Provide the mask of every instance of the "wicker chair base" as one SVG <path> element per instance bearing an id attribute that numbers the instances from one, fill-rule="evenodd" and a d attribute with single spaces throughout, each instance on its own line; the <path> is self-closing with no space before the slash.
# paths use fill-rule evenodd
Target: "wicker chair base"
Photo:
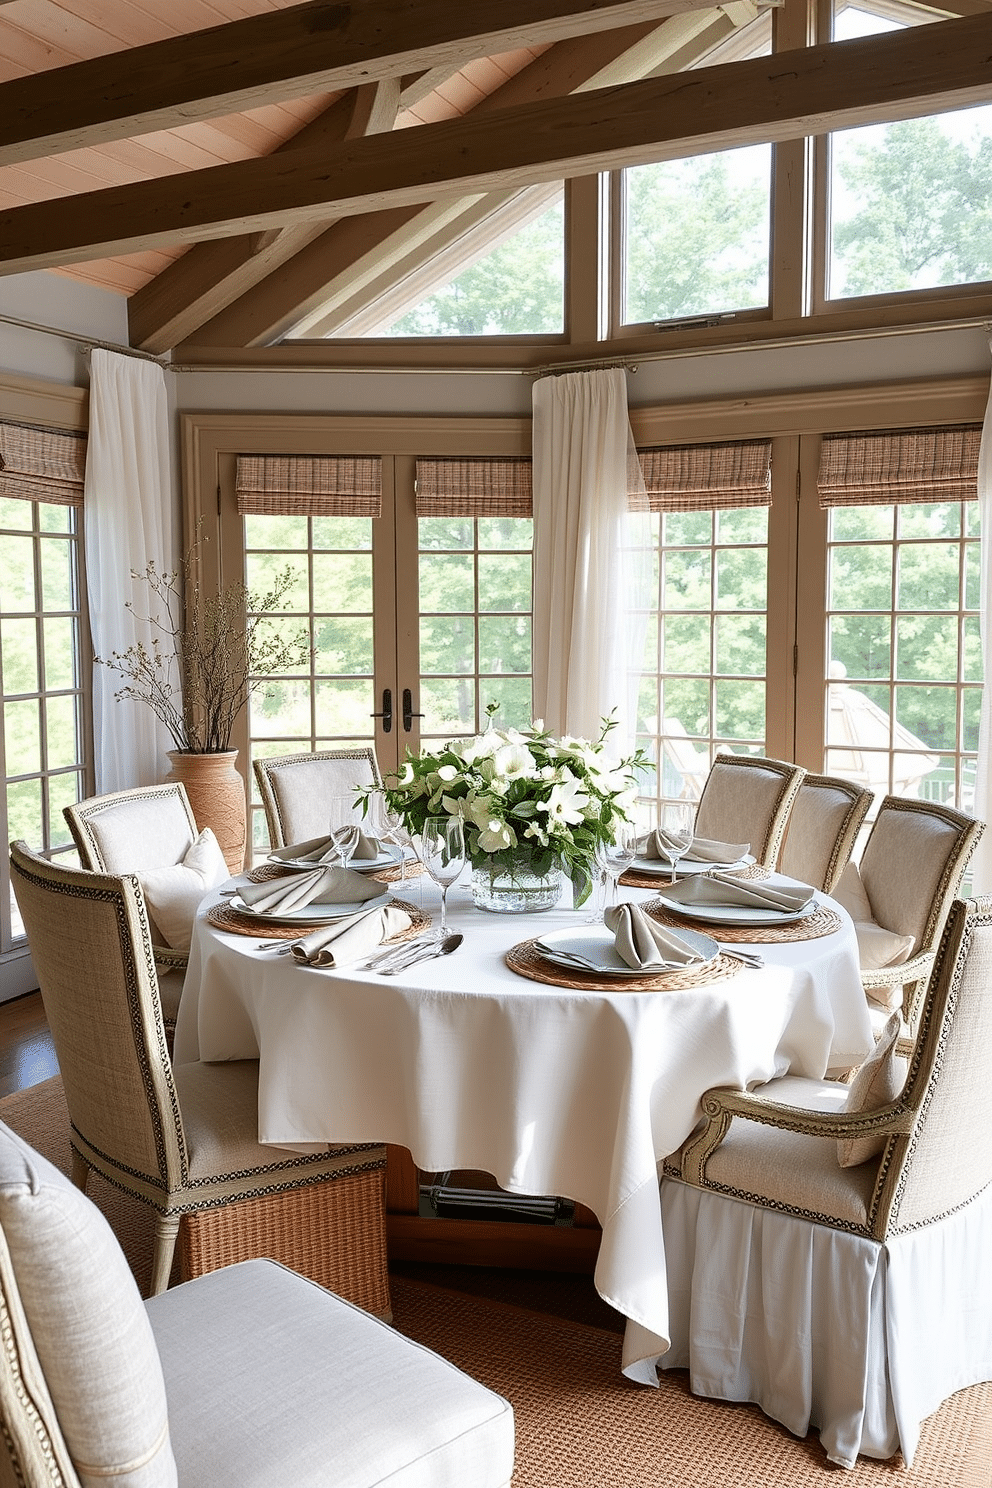
<path id="1" fill-rule="evenodd" d="M 265 1195 L 183 1216 L 180 1228 L 180 1266 L 183 1280 L 250 1258 L 269 1256 L 384 1320 L 391 1321 L 385 1223 L 385 1167 L 336 1177 L 281 1193 Z"/>

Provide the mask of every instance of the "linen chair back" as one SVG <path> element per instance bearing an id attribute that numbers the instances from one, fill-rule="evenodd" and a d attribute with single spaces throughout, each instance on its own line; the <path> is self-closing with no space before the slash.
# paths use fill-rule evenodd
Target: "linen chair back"
<path id="1" fill-rule="evenodd" d="M 859 863 L 861 879 L 876 922 L 901 935 L 913 935 L 914 945 L 911 955 L 934 949 L 984 824 L 950 807 L 931 802 L 887 795 L 882 801 Z"/>
<path id="2" fill-rule="evenodd" d="M 992 1142 L 989 1138 L 989 1094 L 992 1082 L 992 897 L 955 902 L 949 911 L 931 982 L 922 1010 L 906 1088 L 907 1101 L 916 1109 L 912 1130 L 894 1140 L 888 1172 L 880 1171 L 889 1202 L 888 1234 L 907 1231 L 952 1213 L 992 1183 Z"/>
<path id="3" fill-rule="evenodd" d="M 79 854 L 83 869 L 106 874 L 140 873 L 147 870 L 179 864 L 198 835 L 198 830 L 184 785 L 175 782 L 147 787 L 137 787 L 90 798 L 64 808 L 63 812 Z M 163 937 L 152 919 L 151 926 L 153 940 L 162 945 Z"/>
<path id="4" fill-rule="evenodd" d="M 776 865 L 788 819 L 806 771 L 802 766 L 767 758 L 719 753 L 713 763 L 697 808 L 695 831 L 700 836 L 728 842 L 747 842 L 758 863 L 770 869 Z"/>
<path id="5" fill-rule="evenodd" d="M 11 844 L 11 881 L 23 920 L 59 1064 L 73 1132 L 73 1144 L 103 1172 L 118 1170 L 130 1178 L 125 1186 L 157 1197 L 163 1194 L 186 1166 L 186 1143 L 166 1040 L 147 918 L 137 876 L 113 876 L 60 867 L 31 852 L 22 841 Z"/>
<path id="6" fill-rule="evenodd" d="M 779 871 L 829 894 L 836 885 L 852 853 L 861 827 L 873 799 L 873 791 L 842 778 L 807 774 L 802 781 L 791 812 L 779 861 Z"/>
<path id="7" fill-rule="evenodd" d="M 270 846 L 274 849 L 307 840 L 329 831 L 332 797 L 352 794 L 358 787 L 381 786 L 382 781 L 373 748 L 351 748 L 254 760 L 253 766 L 266 817 Z M 360 807 L 355 806 L 354 821 L 359 824 L 363 819 Z"/>

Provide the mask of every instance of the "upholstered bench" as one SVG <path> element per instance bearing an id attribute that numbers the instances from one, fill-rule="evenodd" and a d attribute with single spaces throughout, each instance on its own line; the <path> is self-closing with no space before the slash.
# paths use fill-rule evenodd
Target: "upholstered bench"
<path id="1" fill-rule="evenodd" d="M 88 1488 L 291 1488 L 506 1488 L 513 1468 L 513 1415 L 508 1403 L 429 1351 L 311 1281 L 269 1260 L 252 1260 L 216 1270 L 143 1303 L 123 1254 L 101 1212 L 55 1168 L 0 1122 L 0 1415 L 10 1468 L 0 1461 L 0 1480 Z"/>

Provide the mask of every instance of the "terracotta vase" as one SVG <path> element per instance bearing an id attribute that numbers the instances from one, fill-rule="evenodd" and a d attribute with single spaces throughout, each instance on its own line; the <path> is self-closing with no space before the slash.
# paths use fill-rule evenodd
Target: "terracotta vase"
<path id="1" fill-rule="evenodd" d="M 190 753 L 170 751 L 168 757 L 171 763 L 169 779 L 181 781 L 185 787 L 198 829 L 210 827 L 216 836 L 226 862 L 233 874 L 242 871 L 245 856 L 247 812 L 245 782 L 235 767 L 238 750 L 214 753 Z"/>

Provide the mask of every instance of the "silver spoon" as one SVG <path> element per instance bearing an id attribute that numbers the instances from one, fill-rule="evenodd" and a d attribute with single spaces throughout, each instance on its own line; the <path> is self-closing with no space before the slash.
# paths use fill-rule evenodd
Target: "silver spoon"
<path id="1" fill-rule="evenodd" d="M 446 955 L 453 951 L 462 943 L 463 936 L 460 932 L 447 935 L 444 940 L 434 945 L 428 950 L 422 950 L 419 954 L 415 954 L 398 963 L 394 963 L 378 968 L 378 975 L 395 975 L 411 966 L 427 960 Z"/>

